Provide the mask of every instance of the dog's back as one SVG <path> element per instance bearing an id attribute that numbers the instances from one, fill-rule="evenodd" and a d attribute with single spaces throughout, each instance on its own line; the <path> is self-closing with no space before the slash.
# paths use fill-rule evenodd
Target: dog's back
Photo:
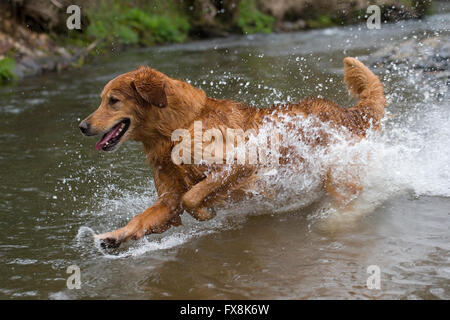
<path id="1" fill-rule="evenodd" d="M 328 122 L 337 127 L 341 126 L 346 128 L 356 135 L 363 136 L 369 128 L 376 129 L 380 129 L 380 121 L 383 117 L 386 104 L 384 92 L 384 87 L 377 76 L 372 73 L 364 64 L 354 58 L 348 57 L 344 59 L 344 80 L 351 94 L 359 98 L 358 104 L 350 108 L 343 108 L 331 101 L 317 98 L 308 98 L 296 104 L 291 104 L 277 105 L 267 110 L 262 111 L 265 115 L 272 114 L 278 110 L 282 113 L 293 114 L 302 114 L 306 116 L 313 115 L 317 117 L 323 122 Z"/>

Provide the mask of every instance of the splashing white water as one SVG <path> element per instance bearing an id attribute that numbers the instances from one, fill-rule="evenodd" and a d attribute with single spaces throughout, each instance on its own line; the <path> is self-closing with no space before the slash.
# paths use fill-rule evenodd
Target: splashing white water
<path id="1" fill-rule="evenodd" d="M 417 196 L 424 195 L 450 197 L 450 179 L 448 167 L 450 162 L 449 144 L 450 140 L 449 115 L 441 112 L 426 112 L 418 126 L 414 120 L 410 123 L 398 122 L 393 119 L 391 124 L 386 124 L 381 134 L 377 133 L 369 133 L 368 138 L 356 143 L 350 143 L 344 134 L 327 127 L 328 133 L 332 135 L 334 143 L 326 148 L 311 148 L 293 135 L 289 136 L 283 132 L 285 143 L 295 146 L 296 153 L 306 160 L 299 172 L 288 168 L 275 168 L 276 174 L 269 174 L 271 169 L 261 176 L 275 196 L 269 197 L 256 194 L 253 198 L 237 205 L 231 205 L 220 211 L 214 220 L 204 223 L 195 222 L 192 218 L 184 218 L 185 226 L 181 228 L 176 228 L 161 236 L 145 238 L 116 255 L 107 253 L 99 249 L 107 258 L 121 258 L 129 256 L 138 256 L 150 251 L 172 248 L 198 237 L 237 225 L 226 219 L 230 217 L 243 217 L 247 214 L 275 213 L 298 210 L 321 196 L 321 178 L 331 164 L 335 167 L 337 176 L 348 177 L 350 167 L 357 171 L 350 174 L 359 176 L 365 189 L 358 199 L 358 211 L 368 213 L 388 198 L 402 192 L 412 192 Z M 106 192 L 102 207 L 93 215 L 102 215 L 109 210 L 119 214 L 120 219 L 129 219 L 156 199 L 154 193 L 141 195 L 136 193 L 124 194 L 120 199 L 109 199 Z M 300 119 L 287 119 L 302 125 L 303 130 L 311 136 L 318 130 L 310 120 Z M 334 212 L 322 209 L 309 217 L 318 220 L 329 216 Z M 95 233 L 92 229 L 81 227 L 77 239 L 83 239 L 85 235 Z M 116 219 L 109 227 L 113 228 L 118 227 Z M 268 132 L 273 133 L 273 127 Z"/>
<path id="2" fill-rule="evenodd" d="M 447 85 L 436 88 L 422 82 L 422 77 L 409 72 L 405 76 L 406 88 L 396 89 L 386 97 L 391 104 L 387 110 L 388 116 L 384 121 L 381 133 L 369 132 L 367 139 L 350 143 L 346 133 L 332 129 L 326 125 L 317 126 L 312 119 L 294 118 L 285 118 L 286 122 L 294 123 L 302 128 L 306 136 L 313 137 L 321 130 L 325 130 L 333 143 L 324 148 L 311 148 L 295 135 L 290 135 L 282 126 L 262 128 L 261 133 L 252 143 L 258 143 L 277 132 L 283 136 L 283 143 L 294 147 L 296 155 L 306 160 L 297 170 L 287 167 L 268 168 L 260 172 L 261 180 L 267 189 L 271 190 L 270 196 L 253 189 L 253 197 L 241 203 L 227 206 L 219 211 L 217 217 L 207 222 L 197 222 L 188 217 L 183 217 L 184 227 L 173 228 L 162 235 L 151 236 L 134 243 L 116 255 L 109 254 L 98 248 L 108 258 L 119 258 L 142 255 L 147 252 L 172 248 L 198 237 L 221 230 L 238 226 L 237 219 L 244 219 L 247 215 L 299 211 L 323 196 L 321 182 L 329 167 L 333 165 L 335 178 L 344 180 L 357 177 L 362 183 L 363 191 L 356 202 L 355 211 L 364 214 L 369 213 L 386 200 L 400 193 L 410 192 L 417 197 L 422 195 L 444 197 L 450 197 L 450 105 L 446 99 Z M 120 193 L 116 198 L 111 198 L 111 190 L 121 189 L 115 185 L 110 185 L 105 188 L 99 205 L 95 205 L 94 211 L 84 213 L 93 218 L 92 228 L 102 232 L 120 227 L 135 215 L 149 206 L 155 201 L 154 185 L 150 183 L 136 191 Z M 326 204 L 308 215 L 310 220 L 317 221 L 332 216 L 342 218 L 339 213 L 332 210 Z M 95 232 L 87 227 L 81 227 L 76 239 L 83 244 L 90 234 Z M 414 103 L 405 99 L 405 90 L 413 91 Z M 114 213 L 114 217 L 103 224 L 108 212 Z M 395 117 L 389 117 L 392 112 Z"/>

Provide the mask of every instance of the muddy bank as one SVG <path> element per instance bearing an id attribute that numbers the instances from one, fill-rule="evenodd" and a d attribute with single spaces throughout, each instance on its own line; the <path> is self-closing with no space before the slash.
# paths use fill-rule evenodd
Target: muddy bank
<path id="1" fill-rule="evenodd" d="M 12 62 L 11 71 L 14 78 L 21 78 L 29 75 L 33 75 L 51 71 L 56 71 L 82 64 L 85 58 L 97 43 L 94 42 L 86 47 L 66 46 L 58 45 L 48 34 L 31 31 L 10 18 L 1 21 L 0 42 L 0 60 L 7 59 Z"/>
<path id="2" fill-rule="evenodd" d="M 369 2 L 362 0 L 351 1 L 331 0 L 282 0 L 278 1 L 260 0 L 179 0 L 157 1 L 131 0 L 92 1 L 82 0 L 9 0 L 0 4 L 0 84 L 16 78 L 79 66 L 94 56 L 138 46 L 145 47 L 157 44 L 183 42 L 193 39 L 226 36 L 232 34 L 241 34 L 297 31 L 314 28 L 321 28 L 354 23 L 365 21 L 365 11 Z M 414 18 L 421 18 L 430 11 L 431 0 L 376 0 L 369 3 L 380 5 L 383 22 Z M 81 8 L 81 30 L 68 30 L 66 23 L 68 17 L 67 6 L 76 4 Z"/>
<path id="3" fill-rule="evenodd" d="M 44 8 L 43 4 L 38 1 L 32 3 L 25 1 L 20 2 L 24 6 L 14 5 L 14 1 L 11 2 L 0 4 L 0 84 L 5 83 L 10 80 L 52 71 L 57 71 L 83 64 L 84 60 L 92 49 L 96 46 L 96 42 L 88 43 L 84 46 L 70 45 L 59 39 L 64 36 L 60 29 L 61 25 L 56 24 L 54 18 L 59 8 L 46 1 L 49 10 L 43 11 L 38 8 Z M 41 28 L 42 25 L 47 25 L 47 28 Z"/>

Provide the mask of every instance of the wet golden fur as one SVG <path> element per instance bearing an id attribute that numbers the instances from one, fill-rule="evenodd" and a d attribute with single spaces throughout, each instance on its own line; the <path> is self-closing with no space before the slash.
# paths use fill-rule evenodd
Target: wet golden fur
<path id="1" fill-rule="evenodd" d="M 221 130 L 225 128 L 258 129 L 264 119 L 273 114 L 272 119 L 278 121 L 276 112 L 297 115 L 314 115 L 324 122 L 328 122 L 337 127 L 345 127 L 356 137 L 362 138 L 369 127 L 379 128 L 381 119 L 384 115 L 385 101 L 383 86 L 375 75 L 359 61 L 353 58 L 345 58 L 344 63 L 344 79 L 351 93 L 359 97 L 359 102 L 352 108 L 342 108 L 332 102 L 320 99 L 307 99 L 297 104 L 278 105 L 268 109 L 260 109 L 229 100 L 219 100 L 207 97 L 204 91 L 194 87 L 183 81 L 173 79 L 151 68 L 143 67 L 119 76 L 108 83 L 102 93 L 102 101 L 100 107 L 82 122 L 90 127 L 84 134 L 91 135 L 102 134 L 114 126 L 120 119 L 129 118 L 131 123 L 120 143 L 129 139 L 142 142 L 148 162 L 154 169 L 154 180 L 158 195 L 158 199 L 154 205 L 135 217 L 123 228 L 97 236 L 105 245 L 116 246 L 129 239 L 138 239 L 146 234 L 163 232 L 171 226 L 181 224 L 180 216 L 185 210 L 200 221 L 214 217 L 214 207 L 225 201 L 238 201 L 245 193 L 245 187 L 249 184 L 256 169 L 256 165 L 234 165 L 232 170 L 222 171 L 220 165 L 215 165 L 211 174 L 211 168 L 204 165 L 186 164 L 175 165 L 171 159 L 171 152 L 174 144 L 171 140 L 172 131 L 183 127 L 193 133 L 193 121 L 202 121 L 203 129 L 217 128 Z M 338 189 L 330 174 L 324 178 L 324 190 L 339 204 L 349 204 L 345 201 L 362 191 L 359 181 L 354 181 Z M 111 96 L 117 101 L 113 106 L 110 102 Z M 288 124 L 285 130 L 291 130 Z"/>

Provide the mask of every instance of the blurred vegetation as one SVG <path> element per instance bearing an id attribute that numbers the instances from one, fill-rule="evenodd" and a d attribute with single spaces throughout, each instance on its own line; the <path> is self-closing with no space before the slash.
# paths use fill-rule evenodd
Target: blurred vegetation
<path id="1" fill-rule="evenodd" d="M 329 15 L 325 14 L 320 14 L 314 19 L 310 19 L 306 20 L 306 26 L 313 29 L 318 28 L 325 28 L 334 26 L 338 24 L 338 22 Z"/>
<path id="2" fill-rule="evenodd" d="M 238 17 L 237 24 L 241 32 L 245 34 L 260 33 L 260 32 L 267 33 L 271 33 L 273 30 L 273 25 L 275 21 L 273 17 L 263 13 L 258 9 L 254 0 L 242 0 L 239 4 L 239 13 Z"/>
<path id="3" fill-rule="evenodd" d="M 172 43 L 184 41 L 187 37 L 190 27 L 188 16 L 175 6 L 173 1 L 159 2 L 156 6 L 154 1 L 145 3 L 139 7 L 133 6 L 128 1 L 114 0 L 102 0 L 86 8 L 86 15 L 89 23 L 85 32 L 72 31 L 69 36 L 69 41 L 75 44 L 78 43 L 97 41 L 99 47 L 106 47 L 117 44 L 122 45 L 137 45 L 148 46 L 161 43 Z"/>
<path id="4" fill-rule="evenodd" d="M 319 3 L 322 0 L 319 0 L 315 3 L 311 1 L 311 5 L 306 6 L 298 17 L 305 19 L 305 27 L 310 29 L 331 27 L 340 25 L 355 24 L 365 22 L 368 15 L 366 6 L 360 7 L 351 5 L 350 1 L 345 10 L 336 10 L 334 6 L 325 7 Z M 427 15 L 432 14 L 432 4 L 431 0 L 400 0 L 391 2 L 387 1 L 381 1 L 379 5 L 381 12 L 381 21 L 394 22 L 401 20 L 422 18 Z M 372 0 L 368 0 L 367 5 L 376 3 L 378 1 Z"/>
<path id="5" fill-rule="evenodd" d="M 4 58 L 0 58 L 0 84 L 4 83 L 8 81 L 13 80 L 17 77 L 16 76 L 13 71 L 15 66 L 15 61 L 13 58 L 7 57 L 2 57 Z"/>
<path id="6" fill-rule="evenodd" d="M 146 46 L 162 43 L 173 43 L 182 42 L 189 38 L 224 36 L 231 33 L 251 34 L 260 32 L 265 33 L 276 31 L 292 31 L 310 28 L 320 28 L 361 22 L 368 4 L 379 3 L 382 8 L 383 19 L 389 21 L 408 18 L 420 18 L 431 11 L 431 0 L 367 0 L 367 2 L 332 0 L 306 0 L 286 1 L 258 0 L 53 0 L 8 0 L 4 3 L 0 2 L 0 11 L 10 11 L 19 23 L 36 32 L 47 32 L 54 40 L 77 46 L 84 46 L 96 41 L 99 47 L 139 45 Z M 82 7 L 82 31 L 68 30 L 66 26 L 67 13 L 65 8 L 72 3 Z"/>
<path id="7" fill-rule="evenodd" d="M 407 8 L 414 8 L 414 10 L 418 17 L 420 18 L 426 15 L 431 15 L 433 12 L 433 8 L 431 4 L 433 2 L 430 0 L 400 0 L 401 3 Z"/>

